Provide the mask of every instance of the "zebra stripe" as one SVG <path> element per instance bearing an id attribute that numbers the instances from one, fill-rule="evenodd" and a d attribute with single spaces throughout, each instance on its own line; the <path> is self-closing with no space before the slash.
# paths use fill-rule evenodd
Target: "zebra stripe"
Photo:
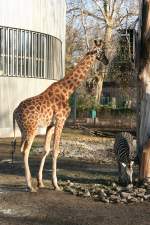
<path id="1" fill-rule="evenodd" d="M 118 161 L 121 162 L 125 163 L 125 164 L 129 163 L 132 159 L 132 153 L 133 137 L 130 133 L 124 132 L 122 132 L 118 134 L 117 133 L 114 145 L 115 154 L 117 158 Z"/>

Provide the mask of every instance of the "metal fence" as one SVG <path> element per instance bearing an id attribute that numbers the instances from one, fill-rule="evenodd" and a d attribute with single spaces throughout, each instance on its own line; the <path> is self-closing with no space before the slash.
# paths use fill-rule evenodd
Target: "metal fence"
<path id="1" fill-rule="evenodd" d="M 42 33 L 26 30 L 7 27 L 0 27 L 0 75 L 8 76 L 29 77 L 41 78 L 50 79 L 59 79 L 63 76 L 62 59 L 62 44 L 60 40 L 50 35 Z"/>
<path id="2" fill-rule="evenodd" d="M 136 104 L 135 103 L 124 96 L 120 97 L 121 96 L 115 97 L 109 97 L 101 96 L 100 103 L 100 104 L 104 106 L 108 106 L 115 109 L 121 109 L 132 108 L 132 109 L 136 107 Z"/>

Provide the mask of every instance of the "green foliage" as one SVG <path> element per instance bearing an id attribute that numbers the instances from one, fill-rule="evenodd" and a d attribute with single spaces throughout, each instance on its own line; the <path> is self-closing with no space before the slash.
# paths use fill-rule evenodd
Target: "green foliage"
<path id="1" fill-rule="evenodd" d="M 95 98 L 94 96 L 86 95 L 87 96 L 83 95 L 85 96 L 81 96 L 78 98 L 77 105 L 77 109 L 83 112 L 83 111 L 95 109 L 95 110 L 100 106 L 95 103 Z"/>
<path id="2" fill-rule="evenodd" d="M 96 104 L 95 102 L 95 98 L 91 96 L 87 95 L 89 96 L 82 96 L 78 97 L 77 106 L 77 115 L 80 116 L 81 114 L 85 116 L 89 116 L 92 114 L 90 114 L 92 109 L 96 110 L 97 114 L 97 116 L 108 114 L 110 114 L 114 116 L 118 116 L 122 115 L 131 116 L 135 114 L 135 109 L 130 108 L 126 108 L 124 104 L 119 104 L 118 103 L 117 108 L 114 109 L 112 103 L 113 102 L 110 102 L 106 105 Z"/>

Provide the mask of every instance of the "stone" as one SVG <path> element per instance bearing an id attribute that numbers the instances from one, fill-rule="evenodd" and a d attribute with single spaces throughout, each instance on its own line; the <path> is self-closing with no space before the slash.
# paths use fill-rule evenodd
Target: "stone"
<path id="1" fill-rule="evenodd" d="M 76 189 L 73 188 L 69 186 L 63 188 L 64 190 L 64 191 L 72 193 L 73 195 L 77 195 Z"/>
<path id="2" fill-rule="evenodd" d="M 121 192 L 120 195 L 122 198 L 127 198 L 125 199 L 131 198 L 131 197 L 130 193 L 126 192 Z"/>
<path id="3" fill-rule="evenodd" d="M 116 189 L 119 193 L 122 189 L 122 187 L 118 186 L 117 185 Z"/>
<path id="4" fill-rule="evenodd" d="M 112 184 L 112 187 L 115 191 L 117 189 L 117 185 L 114 181 Z"/>
<path id="5" fill-rule="evenodd" d="M 146 191 L 146 189 L 144 188 L 138 188 L 138 192 L 143 193 L 147 192 Z"/>
<path id="6" fill-rule="evenodd" d="M 93 195 L 93 197 L 96 201 L 97 200 L 99 199 L 99 195 Z"/>
<path id="7" fill-rule="evenodd" d="M 127 188 L 129 191 L 133 189 L 133 184 L 129 184 L 128 186 L 127 184 Z"/>
<path id="8" fill-rule="evenodd" d="M 131 203 L 138 202 L 138 199 L 136 198 L 130 198 L 129 200 L 128 198 L 128 203 Z"/>
<path id="9" fill-rule="evenodd" d="M 150 190 L 150 183 L 147 183 L 147 184 L 146 188 Z"/>
<path id="10" fill-rule="evenodd" d="M 86 190 L 84 194 L 83 193 L 83 197 L 91 197 L 91 195 L 89 191 L 90 190 Z"/>
<path id="11" fill-rule="evenodd" d="M 137 193 L 136 196 L 142 198 L 144 197 L 144 192 L 140 193 Z"/>
<path id="12" fill-rule="evenodd" d="M 69 185 L 71 183 L 70 179 L 69 181 L 68 179 L 66 183 Z"/>
<path id="13" fill-rule="evenodd" d="M 70 187 L 73 187 L 74 185 L 73 181 L 72 183 L 71 181 L 69 184 Z"/>
<path id="14" fill-rule="evenodd" d="M 140 202 L 143 202 L 145 200 L 142 198 L 141 197 Z"/>
<path id="15" fill-rule="evenodd" d="M 80 190 L 84 192 L 86 192 L 86 188 L 81 186 L 82 187 L 79 187 Z"/>
<path id="16" fill-rule="evenodd" d="M 144 196 L 144 200 L 150 200 L 150 194 L 145 194 Z"/>
<path id="17" fill-rule="evenodd" d="M 104 198 L 100 199 L 100 200 L 105 203 L 109 203 L 110 202 L 109 199 L 105 198 Z"/>
<path id="18" fill-rule="evenodd" d="M 83 192 L 82 191 L 78 191 L 77 194 L 77 196 L 83 196 Z"/>
<path id="19" fill-rule="evenodd" d="M 146 194 L 150 194 L 150 189 L 147 189 L 146 192 Z"/>
<path id="20" fill-rule="evenodd" d="M 107 197 L 107 195 L 104 190 L 105 189 L 101 189 L 98 193 L 100 197 Z"/>
<path id="21" fill-rule="evenodd" d="M 109 190 L 108 194 L 111 195 L 116 195 L 117 193 L 117 192 L 113 190 Z"/>
<path id="22" fill-rule="evenodd" d="M 111 195 L 109 200 L 113 203 L 119 203 L 120 201 L 120 200 L 119 196 L 115 195 Z"/>
<path id="23" fill-rule="evenodd" d="M 127 199 L 123 198 L 121 200 L 122 203 L 127 203 Z"/>
<path id="24" fill-rule="evenodd" d="M 118 187 L 118 191 L 119 191 L 123 192 L 130 191 L 130 186 L 120 186 Z"/>

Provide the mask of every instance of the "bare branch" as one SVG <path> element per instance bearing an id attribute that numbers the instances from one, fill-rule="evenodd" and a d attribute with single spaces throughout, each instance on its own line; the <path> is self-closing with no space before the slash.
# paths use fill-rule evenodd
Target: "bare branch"
<path id="1" fill-rule="evenodd" d="M 118 2 L 118 7 L 116 8 L 120 9 L 122 4 L 123 4 L 124 0 L 121 0 L 119 4 Z M 125 1 L 126 1 L 127 0 L 125 0 Z"/>
<path id="2" fill-rule="evenodd" d="M 89 49 L 89 44 L 87 32 L 87 25 L 85 20 L 85 16 L 83 10 L 83 2 L 84 1 L 80 0 L 81 4 L 81 20 L 84 31 L 85 36 L 85 40 L 87 49 Z"/>
<path id="3" fill-rule="evenodd" d="M 93 1 L 96 5 L 104 18 L 106 18 L 103 10 L 102 9 L 101 5 L 100 4 L 97 0 L 93 0 Z"/>
<path id="4" fill-rule="evenodd" d="M 114 13 L 116 4 L 116 1 L 118 0 L 114 0 L 112 5 L 111 16 L 112 17 Z"/>
<path id="5" fill-rule="evenodd" d="M 136 15 L 132 13 L 128 13 L 123 16 L 120 16 L 118 19 L 120 25 L 124 19 L 130 16 L 138 16 L 138 14 Z"/>
<path id="6" fill-rule="evenodd" d="M 94 18 L 98 20 L 100 20 L 104 22 L 105 22 L 105 19 L 99 16 L 98 16 L 91 12 L 85 9 L 83 9 L 83 14 Z M 67 9 L 67 13 L 71 13 L 73 11 L 78 11 L 82 10 L 78 7 L 74 7 L 76 8 L 72 8 L 68 10 Z"/>

